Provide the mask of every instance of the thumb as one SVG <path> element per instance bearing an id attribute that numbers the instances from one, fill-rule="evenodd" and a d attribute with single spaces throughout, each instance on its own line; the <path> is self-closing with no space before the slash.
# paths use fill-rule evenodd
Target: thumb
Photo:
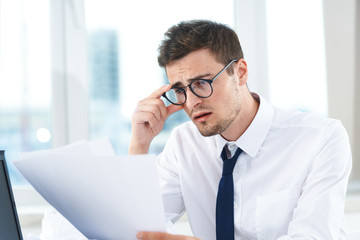
<path id="1" fill-rule="evenodd" d="M 184 108 L 184 106 L 182 105 L 176 105 L 172 104 L 166 107 L 167 110 L 167 113 L 166 118 L 167 118 L 172 114 Z"/>

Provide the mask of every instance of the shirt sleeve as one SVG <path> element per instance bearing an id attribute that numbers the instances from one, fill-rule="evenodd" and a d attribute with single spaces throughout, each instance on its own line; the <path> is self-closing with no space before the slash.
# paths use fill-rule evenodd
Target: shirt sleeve
<path id="1" fill-rule="evenodd" d="M 323 140 L 310 168 L 302 188 L 301 194 L 296 207 L 293 213 L 293 217 L 288 228 L 288 234 L 277 239 L 279 240 L 308 239 L 321 239 L 334 240 L 345 239 L 343 226 L 345 199 L 348 181 L 352 165 L 351 151 L 348 136 L 340 121 L 334 121 L 326 130 L 326 136 Z"/>
<path id="2" fill-rule="evenodd" d="M 178 171 L 178 166 L 174 146 L 176 146 L 174 133 L 172 133 L 163 151 L 157 158 L 157 167 L 159 176 L 159 180 L 160 184 L 164 207 L 165 215 L 168 221 L 175 222 L 182 216 L 185 211 L 184 202 L 183 200 Z"/>

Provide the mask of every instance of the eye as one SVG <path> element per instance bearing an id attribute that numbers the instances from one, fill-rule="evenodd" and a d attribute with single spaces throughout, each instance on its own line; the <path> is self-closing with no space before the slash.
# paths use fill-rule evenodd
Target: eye
<path id="1" fill-rule="evenodd" d="M 176 93 L 174 94 L 183 94 L 185 90 L 182 88 L 175 88 L 172 90 Z"/>
<path id="2" fill-rule="evenodd" d="M 193 89 L 198 88 L 203 88 L 207 86 L 208 84 L 208 82 L 204 80 L 197 80 L 193 82 L 192 83 L 191 85 Z"/>

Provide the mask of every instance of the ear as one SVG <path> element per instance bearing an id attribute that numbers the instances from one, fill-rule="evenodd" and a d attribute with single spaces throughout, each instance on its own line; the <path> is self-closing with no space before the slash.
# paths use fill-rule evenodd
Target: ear
<path id="1" fill-rule="evenodd" d="M 240 59 L 236 62 L 234 70 L 234 74 L 236 74 L 239 80 L 240 87 L 246 84 L 247 83 L 248 75 L 248 70 L 246 61 L 244 59 Z"/>

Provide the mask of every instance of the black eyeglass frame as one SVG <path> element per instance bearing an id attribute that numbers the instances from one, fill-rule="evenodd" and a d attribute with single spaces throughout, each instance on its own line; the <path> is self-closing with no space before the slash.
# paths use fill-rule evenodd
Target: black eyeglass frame
<path id="1" fill-rule="evenodd" d="M 185 90 L 188 86 L 189 88 L 193 94 L 200 98 L 207 98 L 211 96 L 213 92 L 213 88 L 212 84 L 228 67 L 233 63 L 238 61 L 240 59 L 234 59 L 228 63 L 224 68 L 211 79 L 196 79 L 191 82 L 191 83 L 184 87 L 173 87 L 170 89 L 174 89 L 181 90 L 184 94 L 185 98 L 182 104 L 172 102 L 166 95 L 166 92 L 162 94 L 163 97 L 167 99 L 170 103 L 176 105 L 180 105 L 178 106 L 185 104 L 185 103 L 187 99 L 187 95 Z M 201 96 L 196 93 L 195 92 L 191 87 L 193 83 L 197 82 L 199 81 L 203 81 L 207 82 L 210 86 L 211 90 L 210 94 L 207 96 Z"/>

